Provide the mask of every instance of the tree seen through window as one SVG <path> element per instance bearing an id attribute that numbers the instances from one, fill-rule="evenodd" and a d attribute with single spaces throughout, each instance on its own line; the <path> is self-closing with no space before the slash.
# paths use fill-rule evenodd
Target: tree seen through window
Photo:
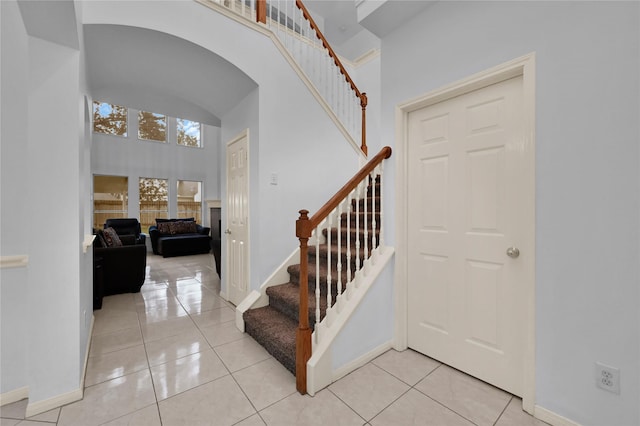
<path id="1" fill-rule="evenodd" d="M 122 106 L 110 104 L 105 102 L 93 101 L 93 132 L 126 137 L 127 135 L 127 108 Z"/>
<path id="2" fill-rule="evenodd" d="M 179 118 L 177 118 L 177 143 L 180 145 L 195 147 L 201 147 L 201 128 L 200 123 L 197 122 Z"/>
<path id="3" fill-rule="evenodd" d="M 165 115 L 143 111 L 139 111 L 138 116 L 138 122 L 139 126 L 138 131 L 138 138 L 142 139 L 162 142 L 166 142 L 166 135 L 167 119 Z"/>

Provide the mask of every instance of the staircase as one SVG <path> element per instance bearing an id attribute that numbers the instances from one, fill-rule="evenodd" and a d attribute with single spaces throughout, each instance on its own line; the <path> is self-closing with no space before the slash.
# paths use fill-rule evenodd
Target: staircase
<path id="1" fill-rule="evenodd" d="M 360 268 L 373 249 L 379 245 L 379 226 L 374 230 L 372 224 L 380 224 L 380 180 L 378 175 L 374 183 L 370 178 L 364 199 L 351 201 L 351 211 L 342 213 L 338 222 L 340 227 L 322 230 L 322 237 L 331 244 L 310 245 L 308 255 L 309 262 L 308 281 L 309 291 L 308 300 L 309 324 L 313 331 L 315 327 L 316 297 L 316 277 L 319 277 L 320 285 L 320 321 L 325 317 L 328 304 L 327 297 L 327 286 L 329 271 L 327 260 L 331 252 L 331 307 L 335 304 L 339 295 L 345 291 L 346 285 L 354 276 L 356 270 Z M 300 276 L 300 264 L 288 266 L 289 282 L 267 288 L 266 292 L 269 298 L 269 305 L 262 307 L 248 310 L 244 313 L 245 331 L 249 334 L 292 373 L 296 375 L 296 332 L 299 324 Z M 338 286 L 338 252 L 342 258 L 341 277 L 342 285 Z M 365 222 L 367 226 L 367 253 L 365 253 Z M 360 249 L 356 249 L 356 239 L 360 242 Z M 347 250 L 348 239 L 350 248 L 348 254 Z M 342 247 L 338 251 L 338 240 Z M 360 224 L 356 232 L 356 223 Z"/>

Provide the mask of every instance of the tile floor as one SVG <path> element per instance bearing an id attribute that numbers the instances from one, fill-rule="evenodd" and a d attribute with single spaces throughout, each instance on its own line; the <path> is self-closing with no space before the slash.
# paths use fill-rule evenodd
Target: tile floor
<path id="1" fill-rule="evenodd" d="M 297 425 L 437 425 L 522 426 L 543 424 L 522 411 L 520 399 L 410 350 L 399 352 L 390 350 L 312 397 L 299 395 L 295 389 L 295 378 L 250 337 L 235 329 L 233 307 L 219 297 L 220 285 L 211 254 L 167 259 L 149 254 L 146 281 L 139 294 L 125 294 L 105 297 L 102 309 L 94 312 L 95 320 L 86 375 L 84 400 L 24 420 L 27 399 L 0 408 L 0 426 L 93 425 L 189 425 Z"/>

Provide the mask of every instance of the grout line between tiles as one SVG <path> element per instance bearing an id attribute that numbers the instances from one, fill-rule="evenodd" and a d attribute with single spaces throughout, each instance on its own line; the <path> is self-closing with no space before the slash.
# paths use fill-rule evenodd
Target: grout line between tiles
<path id="1" fill-rule="evenodd" d="M 509 400 L 502 411 L 500 413 L 496 419 L 493 424 L 495 426 L 498 422 L 512 401 L 514 397 L 512 394 Z"/>

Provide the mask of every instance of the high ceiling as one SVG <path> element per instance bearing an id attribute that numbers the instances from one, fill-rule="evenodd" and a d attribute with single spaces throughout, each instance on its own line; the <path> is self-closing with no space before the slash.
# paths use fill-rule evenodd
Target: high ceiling
<path id="1" fill-rule="evenodd" d="M 84 32 L 88 83 L 91 93 L 96 100 L 122 104 L 126 106 L 203 122 L 219 126 L 221 117 L 234 107 L 258 85 L 235 66 L 216 54 L 192 43 L 174 36 L 142 28 L 110 25 L 84 25 Z"/>

